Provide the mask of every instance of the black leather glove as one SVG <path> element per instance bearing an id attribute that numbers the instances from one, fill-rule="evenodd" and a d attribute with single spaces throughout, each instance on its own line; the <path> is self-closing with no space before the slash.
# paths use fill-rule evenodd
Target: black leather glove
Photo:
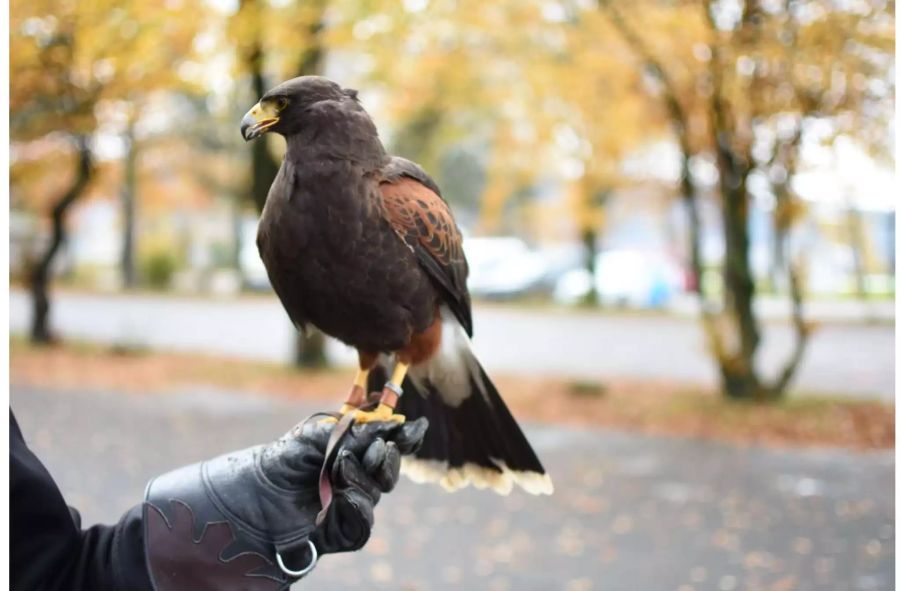
<path id="1" fill-rule="evenodd" d="M 400 456 L 417 450 L 427 429 L 427 420 L 421 419 L 403 424 L 377 422 L 351 426 L 330 456 L 325 489 L 330 488 L 332 500 L 317 527 L 316 518 L 321 509 L 320 494 L 320 472 L 326 459 L 326 447 L 335 425 L 314 420 L 303 423 L 272 444 L 254 447 L 179 469 L 156 478 L 148 485 L 143 513 L 147 562 L 155 587 L 160 591 L 253 589 L 277 590 L 286 589 L 316 563 L 316 555 L 356 550 L 367 542 L 372 528 L 374 507 L 383 492 L 389 492 L 399 479 Z"/>

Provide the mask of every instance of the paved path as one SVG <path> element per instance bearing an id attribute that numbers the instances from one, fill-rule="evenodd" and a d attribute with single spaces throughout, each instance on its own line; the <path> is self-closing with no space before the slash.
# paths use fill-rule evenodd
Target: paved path
<path id="1" fill-rule="evenodd" d="M 714 386 L 717 373 L 707 351 L 704 337 L 697 323 L 688 318 L 659 315 L 621 315 L 484 306 L 474 309 L 476 332 L 474 346 L 488 371 L 567 376 L 599 380 L 616 377 L 663 379 Z M 51 324 L 64 336 L 104 343 L 134 344 L 169 350 L 195 351 L 282 362 L 290 359 L 294 332 L 274 295 L 222 300 L 147 295 L 109 296 L 63 292 L 55 295 Z M 841 322 L 822 325 L 812 338 L 795 383 L 795 391 L 876 397 L 894 400 L 894 324 L 881 323 L 873 325 Z M 792 337 L 787 325 L 775 322 L 768 327 L 761 353 L 761 367 L 774 371 L 787 356 Z M 30 301 L 24 292 L 13 290 L 10 299 L 10 324 L 12 333 L 26 333 L 30 316 Z M 349 364 L 356 360 L 351 350 L 337 342 L 328 344 L 331 358 Z"/>
<path id="2" fill-rule="evenodd" d="M 372 540 L 359 555 L 327 557 L 300 589 L 444 590 L 685 591 L 773 590 L 889 591 L 894 582 L 894 461 L 892 452 L 861 454 L 832 451 L 783 452 L 738 448 L 706 442 L 618 433 L 530 426 L 526 430 L 554 479 L 557 493 L 552 497 L 530 497 L 518 491 L 506 498 L 482 491 L 467 490 L 450 495 L 437 488 L 404 482 L 380 504 Z M 13 386 L 10 399 L 28 441 L 56 477 L 68 501 L 81 509 L 87 523 L 114 520 L 140 498 L 146 479 L 173 467 L 274 438 L 313 409 L 263 397 L 194 389 L 168 395 L 46 391 Z"/>

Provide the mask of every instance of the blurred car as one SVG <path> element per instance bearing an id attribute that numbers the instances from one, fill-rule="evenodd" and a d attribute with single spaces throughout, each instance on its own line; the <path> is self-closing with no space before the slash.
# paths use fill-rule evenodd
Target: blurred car
<path id="1" fill-rule="evenodd" d="M 559 281 L 573 271 L 585 268 L 587 261 L 587 255 L 584 245 L 579 242 L 566 242 L 541 247 L 538 251 L 547 262 L 548 268 L 545 274 L 544 281 L 548 295 L 552 295 Z"/>
<path id="2" fill-rule="evenodd" d="M 465 239 L 463 244 L 470 270 L 468 285 L 470 293 L 475 297 L 487 299 L 510 299 L 535 294 L 552 294 L 559 278 L 568 272 L 583 265 L 583 254 L 578 244 L 567 244 L 537 249 L 529 247 L 522 239 L 514 237 L 479 237 Z"/>
<path id="3" fill-rule="evenodd" d="M 530 249 L 523 240 L 513 237 L 479 237 L 464 239 L 463 246 L 469 266 L 468 288 L 472 296 L 491 299 L 506 299 L 523 295 L 537 291 L 547 270 L 547 262 L 539 255 Z"/>
<path id="4" fill-rule="evenodd" d="M 596 276 L 592 278 L 590 273 L 584 268 L 575 269 L 564 274 L 557 283 L 553 293 L 554 299 L 559 302 L 568 304 L 580 302 L 587 296 L 593 283 L 602 303 L 633 308 L 657 308 L 666 306 L 674 295 L 684 290 L 684 274 L 677 262 L 660 252 L 622 249 L 602 252 L 597 255 Z"/>

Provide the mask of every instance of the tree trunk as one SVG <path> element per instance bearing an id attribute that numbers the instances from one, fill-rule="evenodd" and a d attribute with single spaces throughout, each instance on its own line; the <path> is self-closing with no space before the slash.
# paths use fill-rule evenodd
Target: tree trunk
<path id="1" fill-rule="evenodd" d="M 690 174 L 689 165 L 689 153 L 684 152 L 687 148 L 683 145 L 682 150 L 681 183 L 681 196 L 687 212 L 688 225 L 689 260 L 691 279 L 690 290 L 698 296 L 702 308 L 706 308 L 706 295 L 704 287 L 702 251 L 702 227 L 699 213 L 697 192 Z"/>
<path id="2" fill-rule="evenodd" d="M 124 288 L 134 288 L 137 284 L 137 277 L 135 261 L 136 242 L 135 237 L 136 207 L 136 188 L 137 184 L 136 171 L 137 149 L 134 132 L 134 119 L 130 117 L 125 137 L 127 148 L 124 164 L 124 176 L 121 194 L 121 200 L 123 220 L 123 234 L 121 258 L 121 271 Z"/>
<path id="3" fill-rule="evenodd" d="M 766 391 L 771 399 L 781 398 L 793 378 L 805 352 L 810 330 L 804 315 L 804 293 L 800 279 L 800 273 L 796 264 L 792 262 L 788 243 L 793 214 L 788 213 L 791 209 L 791 202 L 795 199 L 790 187 L 790 180 L 796 167 L 797 153 L 802 134 L 798 132 L 793 141 L 786 146 L 788 151 L 784 161 L 785 169 L 788 173 L 785 182 L 775 183 L 773 189 L 777 204 L 775 219 L 775 238 L 773 258 L 777 263 L 777 269 L 787 274 L 787 286 L 792 308 L 791 317 L 796 339 L 793 350 L 779 376 Z"/>
<path id="4" fill-rule="evenodd" d="M 33 307 L 31 338 L 34 343 L 50 343 L 53 339 L 49 324 L 50 301 L 48 293 L 52 267 L 57 252 L 66 239 L 65 216 L 69 207 L 81 197 L 93 174 L 92 153 L 86 136 L 77 136 L 78 158 L 75 177 L 71 186 L 57 202 L 52 211 L 52 235 L 47 249 L 31 272 L 31 287 Z"/>
<path id="5" fill-rule="evenodd" d="M 803 320 L 802 291 L 797 270 L 786 260 L 793 311 L 792 316 L 798 338 L 795 349 L 774 384 L 762 384 L 754 364 L 760 340 L 758 320 L 753 309 L 756 287 L 750 263 L 748 215 L 750 206 L 746 180 L 756 164 L 746 147 L 753 142 L 736 143 L 733 136 L 744 128 L 736 124 L 723 96 L 724 65 L 720 62 L 716 43 L 711 44 L 709 76 L 712 90 L 709 105 L 709 128 L 716 156 L 726 245 L 724 266 L 725 284 L 725 312 L 720 316 L 711 309 L 702 281 L 701 222 L 698 210 L 698 196 L 689 171 L 690 158 L 700 153 L 699 149 L 693 151 L 688 131 L 688 119 L 678 97 L 675 86 L 666 71 L 624 19 L 611 0 L 598 0 L 599 7 L 607 13 L 611 22 L 641 61 L 647 73 L 658 81 L 662 88 L 662 97 L 682 155 L 681 190 L 688 214 L 690 263 L 695 280 L 693 286 L 700 300 L 702 320 L 719 368 L 723 393 L 730 398 L 765 400 L 781 394 L 793 376 L 805 349 L 809 328 Z M 740 26 L 758 27 L 758 19 L 750 18 L 758 10 L 754 3 L 744 3 L 745 18 Z M 707 0 L 704 5 L 711 32 L 716 33 L 711 1 Z M 739 154 L 735 149 L 736 144 L 745 146 Z M 758 37 L 758 31 L 752 31 L 751 42 Z M 788 163 L 789 174 L 793 172 L 794 163 Z M 799 132 L 794 146 L 799 145 Z"/>
<path id="6" fill-rule="evenodd" d="M 724 265 L 725 301 L 725 311 L 737 333 L 738 347 L 720 357 L 720 371 L 724 393 L 730 398 L 764 398 L 755 365 L 755 359 L 760 339 L 758 322 L 753 306 L 756 288 L 749 257 L 750 248 L 748 218 L 750 202 L 746 182 L 749 171 L 746 161 L 735 153 L 730 142 L 730 135 L 726 130 L 726 117 L 720 96 L 714 90 L 710 119 L 715 141 L 719 178 L 719 188 L 722 199 L 722 213 L 726 247 Z M 717 64 L 713 58 L 713 68 Z"/>
<path id="7" fill-rule="evenodd" d="M 854 278 L 857 297 L 863 300 L 868 298 L 868 292 L 866 282 L 864 241 L 862 217 L 859 210 L 852 205 L 848 205 L 846 213 L 846 225 L 848 232 L 849 241 L 853 258 Z"/>
<path id="8" fill-rule="evenodd" d="M 597 233 L 595 228 L 589 226 L 583 228 L 581 232 L 581 240 L 586 253 L 586 257 L 585 268 L 589 274 L 591 279 L 589 290 L 584 299 L 584 304 L 591 306 L 598 306 L 600 302 L 597 286 L 598 260 L 597 259 Z"/>
<path id="9" fill-rule="evenodd" d="M 741 128 L 724 96 L 724 79 L 726 67 L 721 61 L 718 43 L 714 40 L 710 45 L 709 74 L 711 90 L 708 114 L 710 137 L 716 155 L 726 248 L 724 264 L 725 312 L 732 328 L 737 334 L 737 347 L 729 343 L 731 349 L 718 357 L 723 390 L 727 397 L 742 399 L 765 399 L 755 365 L 755 360 L 760 338 L 758 323 L 753 306 L 756 288 L 749 257 L 750 249 L 748 219 L 750 205 L 747 182 L 752 160 L 747 147 L 753 143 L 744 137 L 743 148 L 738 148 L 738 135 Z M 710 32 L 715 36 L 717 32 L 711 0 L 705 0 L 704 7 Z M 745 4 L 745 16 L 756 9 Z"/>
<path id="10" fill-rule="evenodd" d="M 723 217 L 726 246 L 724 269 L 726 296 L 726 311 L 736 326 L 739 339 L 738 352 L 727 357 L 726 362 L 720 365 L 725 395 L 734 398 L 755 398 L 760 396 L 759 381 L 755 366 L 755 358 L 759 342 L 758 322 L 753 307 L 755 284 L 749 260 L 748 208 L 749 202 L 743 179 L 736 180 L 733 175 L 725 174 L 723 180 Z M 731 188 L 726 188 L 729 183 L 738 183 Z"/>
<path id="11" fill-rule="evenodd" d="M 799 272 L 795 266 L 788 263 L 786 267 L 788 272 L 789 290 L 792 306 L 792 322 L 797 340 L 792 353 L 775 382 L 766 389 L 767 397 L 771 399 L 777 399 L 782 397 L 795 374 L 805 352 L 811 327 L 805 322 L 803 307 L 803 291 L 800 283 Z"/>
<path id="12" fill-rule="evenodd" d="M 298 330 L 296 334 L 294 354 L 294 364 L 299 367 L 310 368 L 319 368 L 326 367 L 328 363 L 325 351 L 325 339 L 323 333 L 316 329 L 309 327 L 306 331 Z"/>

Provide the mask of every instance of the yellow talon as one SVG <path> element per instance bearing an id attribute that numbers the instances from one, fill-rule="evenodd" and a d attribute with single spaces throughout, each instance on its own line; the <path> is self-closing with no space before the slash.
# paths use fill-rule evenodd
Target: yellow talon
<path id="1" fill-rule="evenodd" d="M 354 416 L 356 423 L 361 423 L 378 422 L 376 421 L 404 423 L 406 416 L 394 413 L 394 409 L 387 405 L 381 403 L 372 411 L 364 411 L 356 410 Z"/>
<path id="2" fill-rule="evenodd" d="M 346 403 L 344 403 L 339 411 L 338 411 L 340 415 L 344 415 L 357 409 L 355 407 Z M 328 424 L 335 423 L 339 420 L 334 417 L 326 417 L 319 420 L 319 424 Z"/>
<path id="3" fill-rule="evenodd" d="M 354 406 L 346 403 L 344 403 L 338 412 L 342 415 L 344 415 L 357 409 L 358 408 Z"/>

